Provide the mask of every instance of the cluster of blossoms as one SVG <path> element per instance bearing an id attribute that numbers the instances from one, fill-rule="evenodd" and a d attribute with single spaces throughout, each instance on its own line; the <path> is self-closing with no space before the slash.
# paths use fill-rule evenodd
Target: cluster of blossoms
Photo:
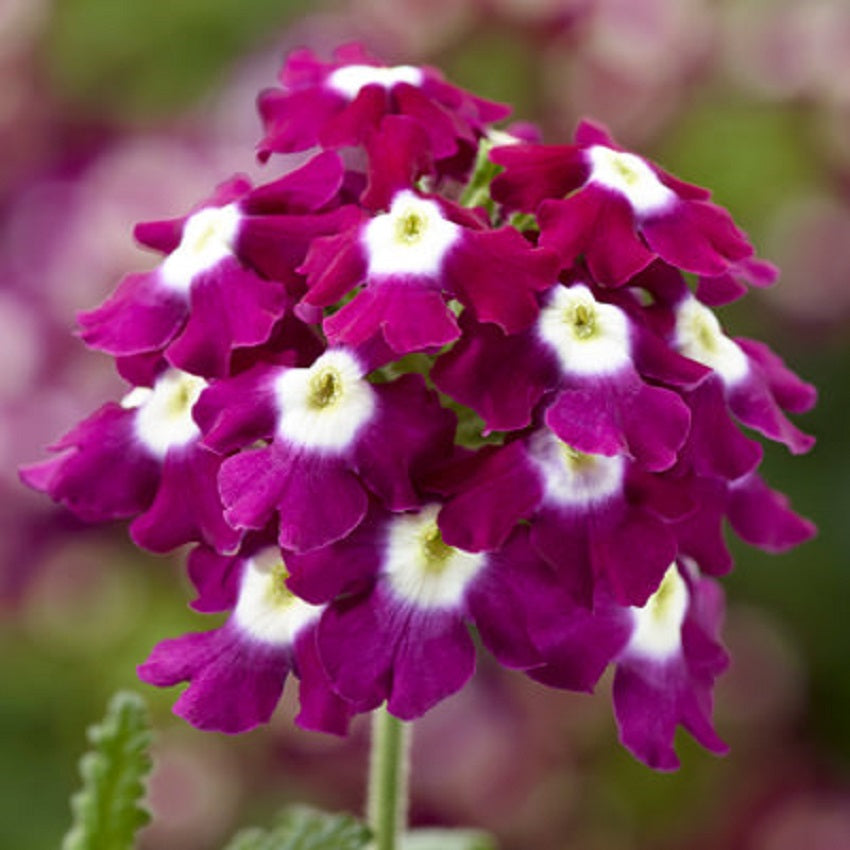
<path id="1" fill-rule="evenodd" d="M 301 726 L 342 735 L 353 715 L 382 705 L 401 719 L 414 719 L 463 686 L 473 673 L 476 650 L 470 627 L 499 662 L 553 687 L 589 691 L 613 664 L 613 700 L 622 741 L 639 759 L 661 770 L 677 766 L 672 737 L 680 724 L 714 753 L 725 749 L 711 722 L 712 687 L 728 659 L 718 639 L 723 603 L 716 577 L 731 569 L 724 520 L 747 542 L 774 552 L 798 544 L 814 532 L 757 474 L 761 445 L 740 431 L 739 422 L 802 453 L 813 443 L 784 416 L 811 408 L 815 395 L 763 343 L 726 336 L 711 309 L 775 278 L 725 211 L 708 201 L 708 193 L 619 148 L 600 128 L 583 123 L 573 145 L 547 146 L 492 128 L 508 111 L 454 87 L 429 68 L 383 66 L 353 46 L 326 64 L 304 50 L 287 59 L 279 88 L 262 93 L 260 158 L 309 150 L 304 165 L 263 186 L 234 177 L 184 218 L 138 225 L 136 238 L 166 256 L 153 272 L 128 275 L 103 305 L 80 316 L 83 341 L 113 356 L 130 389 L 120 402 L 107 404 L 54 445 L 52 458 L 23 470 L 23 479 L 92 522 L 129 517 L 132 540 L 155 553 L 193 543 L 187 562 L 199 612 L 231 612 L 222 627 L 161 642 L 140 669 L 141 678 L 160 687 L 189 682 L 174 709 L 199 728 L 235 733 L 269 720 L 290 673 L 299 683 Z"/>

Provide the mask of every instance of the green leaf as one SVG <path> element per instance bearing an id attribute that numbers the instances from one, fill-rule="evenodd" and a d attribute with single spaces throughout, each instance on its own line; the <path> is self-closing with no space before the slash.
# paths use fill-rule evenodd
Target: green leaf
<path id="1" fill-rule="evenodd" d="M 145 705 L 141 697 L 131 692 L 119 692 L 111 699 L 104 721 L 89 728 L 87 736 L 93 748 L 80 760 L 80 772 L 84 785 L 72 798 L 73 825 L 65 837 L 61 850 L 128 850 L 133 847 L 136 832 L 151 819 L 149 813 L 141 804 L 151 766 L 149 750 L 151 733 Z"/>
<path id="2" fill-rule="evenodd" d="M 364 850 L 371 838 L 370 829 L 348 814 L 331 814 L 304 807 L 293 807 L 280 814 L 271 830 L 249 829 L 239 832 L 224 850 Z"/>
<path id="3" fill-rule="evenodd" d="M 479 831 L 472 830 L 419 829 L 409 832 L 404 838 L 402 844 L 402 850 L 496 850 L 496 845 L 493 838 L 487 834 Z"/>

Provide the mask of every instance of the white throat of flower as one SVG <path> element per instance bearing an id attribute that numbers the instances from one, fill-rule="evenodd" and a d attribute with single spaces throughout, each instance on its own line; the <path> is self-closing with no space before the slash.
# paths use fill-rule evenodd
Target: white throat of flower
<path id="1" fill-rule="evenodd" d="M 636 215 L 644 217 L 667 210 L 675 203 L 677 196 L 673 191 L 663 184 L 650 166 L 642 158 L 630 153 L 617 151 L 602 145 L 596 145 L 589 148 L 587 152 L 590 168 L 590 175 L 587 182 L 603 186 L 622 195 L 629 203 Z"/>
<path id="2" fill-rule="evenodd" d="M 565 506 L 584 507 L 610 499 L 614 495 L 622 492 L 624 472 L 624 459 L 620 456 L 606 456 L 581 452 L 563 442 L 549 430 L 539 430 L 532 435 L 529 441 L 529 453 L 543 479 L 546 501 Z"/>
<path id="3" fill-rule="evenodd" d="M 137 387 L 125 396 L 120 405 L 126 409 L 136 409 L 135 426 L 136 436 L 153 455 L 162 459 L 171 448 L 183 446 L 195 440 L 200 436 L 200 432 L 191 415 L 193 406 L 207 384 L 203 378 L 175 369 L 169 369 L 158 378 L 152 388 Z"/>
<path id="4" fill-rule="evenodd" d="M 689 296 L 676 309 L 675 342 L 676 346 L 683 355 L 703 364 L 716 371 L 727 385 L 731 385 L 745 378 L 750 370 L 746 355 L 734 341 L 724 334 L 717 318 L 711 309 L 702 304 L 695 297 Z"/>
<path id="5" fill-rule="evenodd" d="M 547 304 L 541 310 L 537 326 L 538 335 L 557 355 L 562 370 L 567 373 L 582 375 L 610 374 L 619 371 L 631 361 L 628 319 L 618 307 L 597 301 L 587 286 L 578 284 L 570 287 L 555 286 Z"/>
<path id="6" fill-rule="evenodd" d="M 234 253 L 234 248 L 240 225 L 240 214 L 235 203 L 222 207 L 211 207 L 203 209 L 189 217 L 185 223 L 180 244 L 163 262 L 160 268 L 161 279 L 169 288 L 182 292 L 188 292 L 195 275 L 210 268 Z"/>
<path id="7" fill-rule="evenodd" d="M 396 194 L 387 213 L 376 216 L 366 225 L 363 235 L 364 247 L 368 255 L 368 276 L 436 276 L 440 273 L 445 255 L 461 236 L 462 228 L 444 218 L 437 203 L 420 197 L 411 191 L 405 190 Z"/>
<path id="8" fill-rule="evenodd" d="M 384 565 L 384 573 L 394 595 L 421 608 L 457 608 L 462 602 L 468 585 L 485 564 L 486 556 L 481 553 L 471 553 L 449 546 L 444 542 L 436 521 L 439 505 L 429 505 L 416 514 L 406 514 L 395 517 L 390 523 Z"/>
<path id="9" fill-rule="evenodd" d="M 234 621 L 241 631 L 260 642 L 280 646 L 291 645 L 299 631 L 317 619 L 324 607 L 310 604 L 295 596 L 288 588 L 285 583 L 289 576 L 279 548 L 270 546 L 257 553 L 245 562 L 240 587 L 238 600 L 233 613 Z"/>
<path id="10" fill-rule="evenodd" d="M 348 99 L 353 100 L 366 85 L 378 85 L 388 90 L 397 84 L 404 83 L 417 87 L 421 85 L 423 78 L 423 73 L 421 69 L 413 66 L 405 65 L 390 67 L 379 67 L 367 65 L 349 65 L 337 69 L 328 76 L 327 83 L 329 88 Z"/>
<path id="11" fill-rule="evenodd" d="M 345 349 L 332 349 L 325 352 L 308 368 L 287 369 L 276 381 L 276 394 L 280 415 L 277 432 L 288 441 L 302 447 L 330 453 L 342 453 L 350 447 L 360 429 L 370 421 L 376 409 L 375 392 L 364 376 L 364 369 L 357 359 Z"/>
<path id="12" fill-rule="evenodd" d="M 658 588 L 643 607 L 631 607 L 634 629 L 626 653 L 645 656 L 658 660 L 662 660 L 681 652 L 681 627 L 687 612 L 689 601 L 689 591 L 686 583 L 680 574 L 677 566 L 674 562 L 666 572 Z"/>

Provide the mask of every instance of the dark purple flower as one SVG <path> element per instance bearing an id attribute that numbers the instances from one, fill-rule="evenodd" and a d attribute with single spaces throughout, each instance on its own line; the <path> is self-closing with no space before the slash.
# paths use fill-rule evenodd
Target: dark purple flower
<path id="1" fill-rule="evenodd" d="M 509 108 L 482 99 L 446 82 L 438 71 L 432 68 L 406 65 L 387 67 L 365 52 L 361 46 L 352 44 L 336 49 L 332 62 L 321 62 L 310 50 L 304 49 L 291 53 L 280 74 L 281 89 L 269 89 L 261 94 L 258 105 L 267 132 L 259 147 L 260 157 L 265 159 L 273 152 L 290 152 L 304 150 L 319 145 L 325 148 L 363 144 L 386 115 L 402 114 L 419 124 L 426 133 L 435 160 L 454 158 L 461 148 L 470 163 L 479 139 L 490 123 L 501 120 L 509 114 Z"/>
<path id="2" fill-rule="evenodd" d="M 537 404 L 543 399 L 544 422 L 560 439 L 582 453 L 630 456 L 650 471 L 672 467 L 689 429 L 690 416 L 687 407 L 674 391 L 647 384 L 636 370 L 633 358 L 634 341 L 640 333 L 626 312 L 616 305 L 598 300 L 588 285 L 577 283 L 570 286 L 557 286 L 544 296 L 538 321 L 527 332 L 507 337 L 496 328 L 465 323 L 463 338 L 436 363 L 432 376 L 439 389 L 476 411 L 482 417 L 488 430 L 514 430 L 530 425 Z"/>
<path id="3" fill-rule="evenodd" d="M 136 544 L 156 552 L 165 552 L 187 542 L 204 541 L 221 552 L 234 551 L 242 534 L 225 522 L 216 487 L 221 458 L 200 443 L 200 432 L 190 412 L 206 383 L 202 378 L 169 369 L 160 375 L 153 387 L 136 387 L 118 404 L 107 404 L 50 448 L 58 454 L 53 458 L 21 469 L 23 482 L 50 495 L 89 522 L 136 516 L 129 528 Z"/>
<path id="4" fill-rule="evenodd" d="M 102 306 L 80 315 L 81 337 L 91 346 L 121 358 L 163 353 L 173 366 L 210 378 L 228 374 L 233 350 L 265 343 L 278 320 L 290 309 L 304 287 L 294 269 L 303 261 L 310 241 L 317 235 L 333 232 L 359 218 L 352 208 L 316 212 L 333 201 L 342 183 L 343 169 L 336 154 L 324 153 L 275 182 L 254 189 L 241 177 L 222 185 L 210 201 L 185 218 L 139 225 L 137 235 L 144 243 L 168 254 L 161 264 L 151 272 L 128 275 Z"/>
<path id="5" fill-rule="evenodd" d="M 200 610 L 234 609 L 226 623 L 220 628 L 160 642 L 137 671 L 145 682 L 163 687 L 190 682 L 174 707 L 175 712 L 200 729 L 233 733 L 244 732 L 270 719 L 290 672 L 300 680 L 301 710 L 295 721 L 304 728 L 344 735 L 351 713 L 349 706 L 333 693 L 316 655 L 315 627 L 323 608 L 299 600 L 286 586 L 287 570 L 279 549 L 272 545 L 260 546 L 256 541 L 237 556 L 227 558 L 202 549 L 193 552 L 194 576 L 200 592 L 194 606 Z"/>
<path id="6" fill-rule="evenodd" d="M 513 145 L 495 148 L 490 159 L 506 168 L 493 182 L 493 197 L 510 208 L 536 212 L 541 231 L 540 244 L 558 251 L 565 266 L 571 265 L 581 254 L 596 279 L 605 285 L 620 286 L 659 257 L 677 267 L 711 279 L 735 271 L 754 251 L 726 211 L 708 201 L 709 192 L 674 178 L 645 159 L 623 150 L 600 128 L 584 121 L 577 130 L 575 146 Z"/>
<path id="7" fill-rule="evenodd" d="M 321 308 L 335 304 L 362 283 L 354 297 L 323 322 L 330 342 L 355 346 L 380 334 L 397 354 L 438 348 L 461 335 L 447 299 L 456 298 L 480 320 L 497 324 L 509 334 L 530 326 L 539 312 L 534 293 L 554 285 L 558 259 L 550 251 L 534 248 L 512 227 L 490 230 L 478 216 L 445 200 L 406 189 L 395 193 L 388 210 L 338 235 L 315 239 L 303 267 L 309 287 L 304 302 Z"/>
<path id="8" fill-rule="evenodd" d="M 199 405 L 198 417 L 206 433 L 205 444 L 220 452 L 230 452 L 261 440 L 268 443 L 225 459 L 218 479 L 228 521 L 238 528 L 262 528 L 276 512 L 279 516 L 279 543 L 286 549 L 303 551 L 323 546 L 350 533 L 365 516 L 370 491 L 381 498 L 392 510 L 404 510 L 420 503 L 411 480 L 418 467 L 449 451 L 454 425 L 454 415 L 441 408 L 435 394 L 427 390 L 420 375 L 407 375 L 391 383 L 373 384 L 366 380 L 367 364 L 352 350 L 332 347 L 307 368 L 259 365 L 232 379 L 220 381 L 210 388 Z"/>
<path id="9" fill-rule="evenodd" d="M 346 588 L 347 592 L 327 607 L 318 627 L 318 652 L 336 691 L 364 711 L 386 702 L 389 712 L 405 720 L 419 717 L 436 703 L 460 689 L 473 673 L 476 653 L 466 623 L 475 623 L 485 645 L 507 666 L 525 669 L 543 662 L 528 637 L 528 624 L 516 616 L 518 594 L 534 597 L 535 590 L 524 578 L 527 566 L 540 560 L 527 543 L 527 534 L 518 531 L 498 553 L 472 553 L 445 544 L 437 523 L 439 504 L 430 504 L 415 512 L 391 515 L 378 511 L 349 538 L 324 549 L 295 559 L 292 583 L 313 599 Z"/>

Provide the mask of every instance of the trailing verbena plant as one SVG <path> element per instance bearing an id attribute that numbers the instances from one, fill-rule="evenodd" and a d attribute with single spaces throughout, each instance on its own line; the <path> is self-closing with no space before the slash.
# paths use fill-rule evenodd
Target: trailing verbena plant
<path id="1" fill-rule="evenodd" d="M 300 727 L 343 735 L 356 714 L 376 711 L 369 818 L 379 850 L 397 847 L 405 820 L 404 726 L 462 687 L 473 674 L 476 652 L 470 627 L 497 661 L 551 687 L 589 692 L 613 665 L 613 703 L 621 741 L 638 759 L 659 770 L 678 767 L 673 734 L 680 724 L 714 754 L 726 751 L 711 719 L 713 685 L 729 659 L 719 640 L 724 596 L 716 579 L 732 569 L 724 525 L 749 543 L 774 552 L 799 544 L 815 532 L 758 473 L 763 448 L 740 425 L 801 454 L 814 443 L 785 416 L 810 409 L 816 394 L 761 342 L 727 335 L 713 310 L 778 276 L 707 190 L 684 182 L 617 144 L 602 127 L 584 120 L 571 144 L 543 145 L 528 127 L 495 128 L 509 110 L 451 85 L 433 68 L 383 65 L 354 45 L 325 62 L 305 50 L 294 52 L 258 103 L 265 130 L 258 154 L 273 170 L 280 154 L 308 151 L 301 166 L 258 186 L 233 176 L 184 217 L 138 225 L 138 241 L 164 256 L 155 270 L 127 275 L 104 304 L 79 316 L 86 344 L 112 356 L 129 389 L 55 443 L 52 458 L 22 470 L 23 479 L 90 521 L 129 518 L 132 540 L 155 553 L 192 543 L 188 566 L 198 612 L 231 612 L 223 627 L 161 641 L 138 672 L 157 687 L 189 682 L 174 710 L 198 728 L 237 734 L 268 721 L 291 674 L 299 683 Z"/>

